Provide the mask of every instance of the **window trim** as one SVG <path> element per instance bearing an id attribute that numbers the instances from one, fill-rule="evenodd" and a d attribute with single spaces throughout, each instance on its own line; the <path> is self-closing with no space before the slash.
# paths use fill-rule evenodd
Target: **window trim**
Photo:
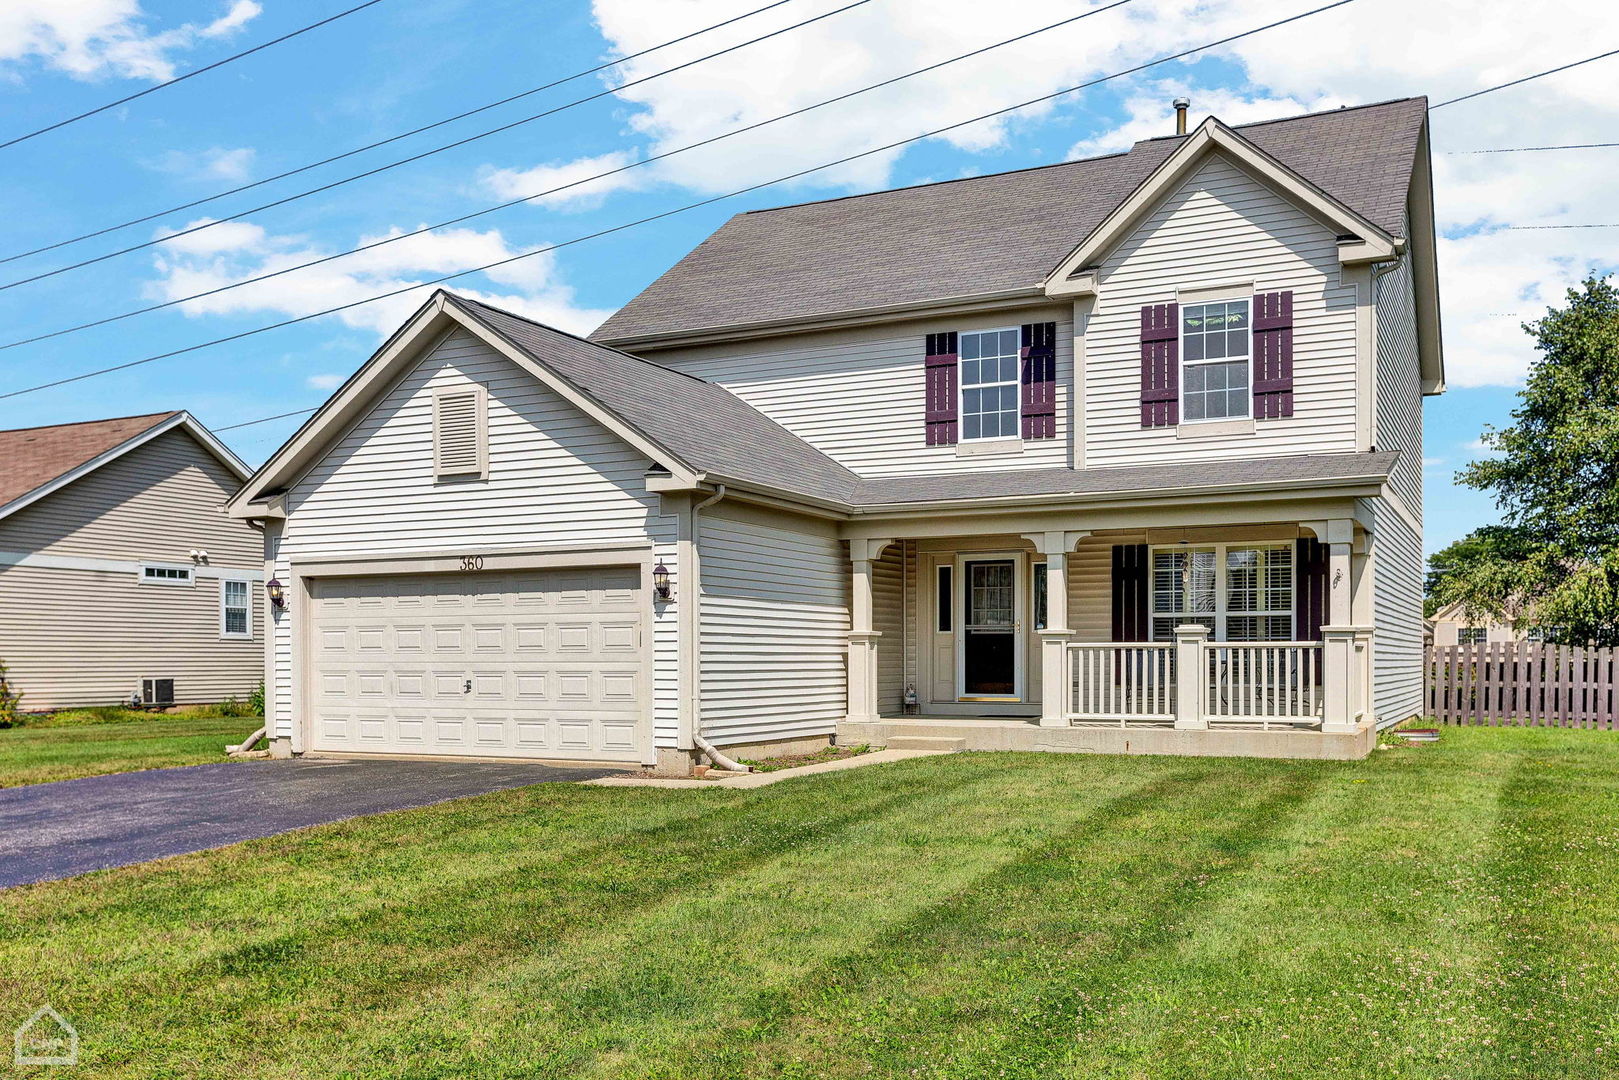
<path id="1" fill-rule="evenodd" d="M 253 593 L 252 582 L 246 578 L 220 577 L 219 582 L 218 604 L 219 608 L 219 637 L 223 640 L 251 640 L 253 636 Z M 245 631 L 234 632 L 227 629 L 227 612 L 231 606 L 227 604 L 228 585 L 239 584 L 244 585 L 244 603 L 241 607 L 246 612 Z"/>
<path id="2" fill-rule="evenodd" d="M 196 580 L 196 567 L 186 563 L 140 562 L 137 572 L 137 583 L 141 585 L 173 587 L 194 587 Z M 157 569 L 183 572 L 184 576 L 179 578 L 159 577 L 147 577 L 148 569 Z"/>
<path id="3" fill-rule="evenodd" d="M 1226 297 L 1211 297 L 1177 302 L 1177 391 L 1178 427 L 1193 427 L 1208 424 L 1230 424 L 1243 421 L 1252 422 L 1254 418 L 1253 388 L 1254 378 L 1253 293 Z M 1225 357 L 1209 359 L 1187 360 L 1185 321 L 1187 308 L 1218 304 L 1239 303 L 1245 304 L 1248 309 L 1246 332 L 1248 337 L 1247 355 L 1243 358 L 1247 367 L 1247 384 L 1244 398 L 1245 410 L 1244 414 L 1188 420 L 1186 408 L 1187 367 L 1223 363 L 1234 363 L 1236 358 Z"/>
<path id="4" fill-rule="evenodd" d="M 1229 642 L 1227 624 L 1230 613 L 1228 609 L 1228 552 L 1232 549 L 1258 549 L 1289 550 L 1293 579 L 1290 585 L 1291 601 L 1286 612 L 1290 626 L 1289 637 L 1284 640 L 1256 640 L 1255 644 L 1281 644 L 1297 641 L 1298 624 L 1297 603 L 1297 554 L 1293 551 L 1291 541 L 1222 541 L 1149 545 L 1148 576 L 1148 639 L 1157 642 L 1154 632 L 1158 620 L 1173 618 L 1190 621 L 1205 617 L 1212 618 L 1215 624 L 1210 633 L 1210 641 Z M 1157 553 L 1163 551 L 1192 551 L 1211 550 L 1215 553 L 1214 566 L 1214 587 L 1215 609 L 1206 616 L 1187 614 L 1160 615 L 1156 610 L 1156 588 L 1155 565 Z M 1275 617 L 1280 609 L 1268 609 L 1262 613 L 1239 612 L 1236 617 Z"/>
<path id="5" fill-rule="evenodd" d="M 1018 364 L 1011 385 L 1016 388 L 1016 432 L 1012 435 L 1001 435 L 968 437 L 965 433 L 966 427 L 965 393 L 968 388 L 965 383 L 962 367 L 964 362 L 961 352 L 961 338 L 970 335 L 997 334 L 1010 332 L 1021 336 L 1021 326 L 1006 326 L 957 331 L 956 411 L 958 428 L 957 444 L 980 443 L 1022 443 L 1022 389 L 1021 344 L 1018 351 Z M 990 386 L 998 387 L 1010 385 L 1002 380 L 994 383 L 979 384 L 972 389 L 978 389 Z"/>
<path id="6" fill-rule="evenodd" d="M 482 383 L 463 382 L 436 387 L 432 395 L 432 427 L 431 468 L 435 482 L 444 481 L 487 480 L 489 472 L 488 421 L 487 387 Z M 442 398 L 463 395 L 471 392 L 475 395 L 476 445 L 477 460 L 476 468 L 462 471 L 446 472 L 440 470 L 441 404 Z"/>

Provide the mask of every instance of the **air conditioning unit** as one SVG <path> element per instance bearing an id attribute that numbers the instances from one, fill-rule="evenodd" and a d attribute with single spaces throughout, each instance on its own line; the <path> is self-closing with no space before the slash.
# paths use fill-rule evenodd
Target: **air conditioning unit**
<path id="1" fill-rule="evenodd" d="M 170 706 L 174 704 L 174 680 L 170 678 L 148 678 L 142 680 L 142 693 L 141 704 L 149 706 Z"/>

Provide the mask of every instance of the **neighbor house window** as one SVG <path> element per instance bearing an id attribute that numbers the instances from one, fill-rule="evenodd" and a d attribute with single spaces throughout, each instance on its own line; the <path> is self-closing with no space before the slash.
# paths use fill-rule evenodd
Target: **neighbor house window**
<path id="1" fill-rule="evenodd" d="M 141 564 L 138 581 L 144 584 L 189 585 L 193 584 L 193 567 L 175 564 Z"/>
<path id="2" fill-rule="evenodd" d="M 1250 413 L 1250 300 L 1245 299 L 1188 305 L 1181 307 L 1182 409 L 1180 418 L 1190 422 L 1248 417 Z"/>
<path id="3" fill-rule="evenodd" d="M 1018 438 L 1020 434 L 1020 332 L 1018 328 L 959 333 L 960 399 L 959 414 L 962 440 Z"/>
<path id="4" fill-rule="evenodd" d="M 221 636 L 229 638 L 251 638 L 250 588 L 248 582 L 239 580 L 221 580 Z"/>
<path id="5" fill-rule="evenodd" d="M 1458 644 L 1468 645 L 1487 643 L 1487 628 L 1479 627 L 1460 627 L 1458 631 Z"/>
<path id="6" fill-rule="evenodd" d="M 1213 545 L 1168 547 L 1152 552 L 1152 636 L 1155 641 L 1172 641 L 1177 624 L 1198 623 L 1208 627 L 1214 640 L 1245 641 L 1285 641 L 1293 639 L 1293 552 L 1290 545 Z"/>

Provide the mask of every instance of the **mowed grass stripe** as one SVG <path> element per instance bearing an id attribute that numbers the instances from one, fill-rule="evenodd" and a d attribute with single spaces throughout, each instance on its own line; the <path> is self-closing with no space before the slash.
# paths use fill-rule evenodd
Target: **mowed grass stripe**
<path id="1" fill-rule="evenodd" d="M 1319 768 L 1210 761 L 1190 768 L 1183 762 L 1141 790 L 1114 798 L 1097 813 L 986 878 L 919 913 L 882 945 L 829 968 L 761 1023 L 763 1044 L 750 1048 L 727 1033 L 712 1061 L 719 1075 L 775 1075 L 774 1068 L 790 1062 L 789 1075 L 837 1077 L 866 1074 L 933 1076 L 1045 1076 L 1066 1053 L 1091 1000 L 1118 966 L 1170 938 L 1215 879 L 1242 871 L 1315 783 Z"/>
<path id="2" fill-rule="evenodd" d="M 0 730 L 0 788 L 4 788 L 120 772 L 228 761 L 223 752 L 226 744 L 240 742 L 260 724 L 259 719 L 180 716 L 156 717 L 138 722 L 61 727 L 23 728 Z"/>
<path id="3" fill-rule="evenodd" d="M 860 788 L 890 788 L 908 775 L 923 780 L 931 794 L 885 808 L 824 837 L 825 843 L 799 846 L 733 871 L 717 863 L 704 887 L 570 941 L 570 952 L 551 952 L 517 965 L 486 983 L 459 988 L 452 998 L 427 1000 L 379 1025 L 395 1037 L 363 1041 L 336 1060 L 349 1069 L 371 1062 L 391 1076 L 453 1076 L 466 1067 L 459 1048 L 476 1045 L 480 1077 L 583 1075 L 660 1069 L 686 1046 L 705 1045 L 745 1018 L 761 992 L 785 995 L 809 973 L 840 955 L 870 948 L 917 912 L 935 903 L 940 889 L 963 888 L 1093 813 L 1110 795 L 1143 785 L 1139 774 L 1103 778 L 1094 787 L 1072 790 L 1057 808 L 1049 802 L 1054 777 L 1042 758 L 992 756 L 970 770 L 930 761 L 772 788 L 791 801 L 843 804 Z M 270 1073 L 296 1077 L 295 1068 Z M 972 779 L 952 786 L 951 776 Z"/>
<path id="4" fill-rule="evenodd" d="M 1078 1077 L 1235 1078 L 1298 1074 L 1306 1066 L 1310 1077 L 1464 1076 L 1489 1031 L 1473 993 L 1491 957 L 1491 906 L 1486 869 L 1510 758 L 1481 754 L 1462 768 L 1450 744 L 1389 752 L 1363 765 L 1333 766 L 1246 872 L 1221 881 L 1192 913 L 1185 937 L 1114 971 L 1108 987 L 1091 1005 L 1061 1074 Z"/>
<path id="5" fill-rule="evenodd" d="M 1619 753 L 1606 733 L 1535 731 L 1527 753 L 1516 754 L 1495 836 L 1498 851 L 1490 866 L 1499 955 L 1485 981 L 1496 1076 L 1519 1078 L 1565 1077 L 1575 1080 L 1619 1075 Z"/>

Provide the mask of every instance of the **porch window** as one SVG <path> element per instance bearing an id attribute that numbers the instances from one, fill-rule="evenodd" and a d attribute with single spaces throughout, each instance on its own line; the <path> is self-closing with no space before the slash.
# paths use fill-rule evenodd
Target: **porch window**
<path id="1" fill-rule="evenodd" d="M 962 441 L 1020 437 L 1020 330 L 1014 328 L 959 333 L 960 397 L 959 407 Z"/>
<path id="2" fill-rule="evenodd" d="M 1214 640 L 1245 641 L 1286 641 L 1294 638 L 1293 585 L 1293 551 L 1291 545 L 1212 545 L 1166 547 L 1152 551 L 1152 636 L 1155 641 L 1173 641 L 1175 625 L 1197 622 L 1208 627 Z"/>
<path id="3" fill-rule="evenodd" d="M 1041 562 L 1033 565 L 1031 581 L 1033 626 L 1035 630 L 1045 630 L 1048 624 L 1048 565 Z"/>
<path id="4" fill-rule="evenodd" d="M 1189 422 L 1245 418 L 1250 415 L 1250 300 L 1243 299 L 1185 306 L 1181 308 L 1182 330 L 1182 419 Z"/>

